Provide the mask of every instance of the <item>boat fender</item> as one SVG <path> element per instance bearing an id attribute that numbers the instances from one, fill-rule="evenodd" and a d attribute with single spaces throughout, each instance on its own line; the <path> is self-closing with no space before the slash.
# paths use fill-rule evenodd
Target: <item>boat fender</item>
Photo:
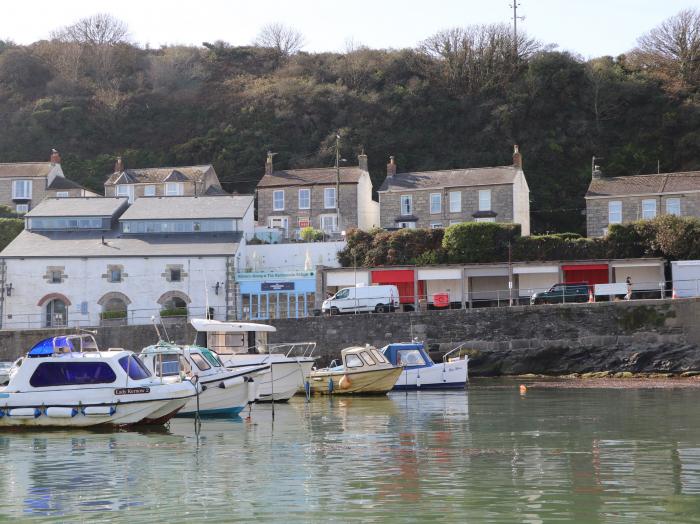
<path id="1" fill-rule="evenodd" d="M 304 382 L 304 387 L 305 393 L 307 398 L 309 398 L 311 391 L 311 386 L 309 381 L 308 380 Z"/>
<path id="2" fill-rule="evenodd" d="M 84 407 L 82 411 L 84 416 L 113 416 L 116 411 L 116 406 L 88 406 Z"/>
<path id="3" fill-rule="evenodd" d="M 258 396 L 258 386 L 256 382 L 251 378 L 245 376 L 247 385 L 247 399 L 249 404 L 251 404 L 257 400 Z"/>
<path id="4" fill-rule="evenodd" d="M 4 417 L 5 415 L 5 411 L 4 409 L 0 409 L 0 418 Z"/>
<path id="5" fill-rule="evenodd" d="M 420 376 L 420 372 L 418 372 L 416 380 L 416 384 L 417 388 L 420 388 L 422 384 L 421 378 Z"/>
<path id="6" fill-rule="evenodd" d="M 74 408 L 64 407 L 50 407 L 46 409 L 46 416 L 53 418 L 70 418 L 75 417 L 78 413 L 78 409 Z"/>
<path id="7" fill-rule="evenodd" d="M 223 381 L 217 386 L 222 389 L 226 389 L 226 387 Z"/>
<path id="8" fill-rule="evenodd" d="M 203 384 L 201 386 L 201 391 L 203 392 L 207 390 L 207 386 Z"/>
<path id="9" fill-rule="evenodd" d="M 351 381 L 349 376 L 347 374 L 342 376 L 339 382 L 339 388 L 342 390 L 349 389 L 352 385 L 352 381 Z"/>
<path id="10" fill-rule="evenodd" d="M 333 392 L 334 386 L 334 385 L 333 381 L 331 377 L 329 377 L 328 384 L 328 392 L 329 394 Z"/>
<path id="11" fill-rule="evenodd" d="M 38 408 L 15 408 L 9 410 L 7 414 L 11 417 L 18 418 L 38 418 L 41 414 L 41 410 Z"/>

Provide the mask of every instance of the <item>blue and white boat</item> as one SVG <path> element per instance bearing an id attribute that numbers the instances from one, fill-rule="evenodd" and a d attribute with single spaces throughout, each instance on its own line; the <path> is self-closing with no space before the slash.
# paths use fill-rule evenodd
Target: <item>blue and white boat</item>
<path id="1" fill-rule="evenodd" d="M 192 382 L 179 380 L 167 385 L 155 379 L 132 352 L 118 348 L 100 352 L 92 335 L 69 335 L 45 339 L 34 346 L 26 356 L 17 360 L 9 373 L 9 384 L 0 389 L 0 427 L 44 427 L 48 426 L 85 427 L 100 425 L 120 426 L 147 423 L 163 423 L 176 414 L 197 392 Z"/>
<path id="2" fill-rule="evenodd" d="M 390 363 L 396 366 L 403 366 L 404 370 L 392 390 L 425 390 L 448 389 L 465 389 L 468 377 L 468 357 L 460 354 L 462 344 L 445 354 L 441 363 L 436 363 L 431 359 L 426 351 L 423 343 L 419 342 L 389 344 L 380 350 Z"/>
<path id="3" fill-rule="evenodd" d="M 138 358 L 153 374 L 164 382 L 176 381 L 185 378 L 197 382 L 199 389 L 199 398 L 191 398 L 176 416 L 194 416 L 198 411 L 200 416 L 236 416 L 247 406 L 259 398 L 259 379 L 270 371 L 270 364 L 248 366 L 228 370 L 216 353 L 204 347 L 174 344 L 160 340 L 157 344 L 144 348 Z"/>

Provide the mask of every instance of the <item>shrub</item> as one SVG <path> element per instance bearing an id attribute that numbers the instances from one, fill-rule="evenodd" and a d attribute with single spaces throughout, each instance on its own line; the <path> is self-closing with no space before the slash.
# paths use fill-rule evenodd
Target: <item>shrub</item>
<path id="1" fill-rule="evenodd" d="M 300 233 L 300 237 L 303 241 L 307 242 L 311 242 L 315 241 L 322 240 L 324 235 L 323 231 L 317 230 L 310 226 L 301 229 Z"/>
<path id="2" fill-rule="evenodd" d="M 181 308 L 177 308 L 163 309 L 160 312 L 160 318 L 173 317 L 186 317 L 188 314 L 188 309 L 185 307 Z"/>
<path id="3" fill-rule="evenodd" d="M 506 224 L 470 222 L 466 222 L 449 226 L 445 231 L 442 246 L 447 255 L 448 261 L 454 263 L 471 263 L 494 262 L 508 260 L 508 246 L 513 244 L 515 240 L 520 234 L 520 225 L 514 224 Z"/>
<path id="4" fill-rule="evenodd" d="M 127 317 L 127 310 L 121 310 L 119 311 L 104 311 L 100 313 L 100 319 L 104 320 L 115 319 L 123 319 Z"/>
<path id="5" fill-rule="evenodd" d="M 0 218 L 0 250 L 4 249 L 24 228 L 24 222 L 22 219 L 14 218 Z"/>

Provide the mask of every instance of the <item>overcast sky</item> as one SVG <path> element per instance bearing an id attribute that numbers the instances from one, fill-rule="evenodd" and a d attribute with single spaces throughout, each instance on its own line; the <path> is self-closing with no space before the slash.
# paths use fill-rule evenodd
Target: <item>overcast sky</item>
<path id="1" fill-rule="evenodd" d="M 348 2 L 332 2 L 316 0 L 202 0 L 182 2 L 159 0 L 121 0 L 114 2 L 87 0 L 64 0 L 60 2 L 40 0 L 26 0 L 5 5 L 0 20 L 0 38 L 26 44 L 48 37 L 51 30 L 97 12 L 107 12 L 127 22 L 133 41 L 155 47 L 165 44 L 200 44 L 204 41 L 223 40 L 235 45 L 249 44 L 263 25 L 276 21 L 293 26 L 305 35 L 307 51 L 344 50 L 349 40 L 375 48 L 391 48 L 411 47 L 437 31 L 447 27 L 496 22 L 512 23 L 511 0 L 352 0 Z M 526 17 L 518 24 L 530 35 L 546 43 L 557 43 L 560 49 L 573 51 L 587 57 L 619 54 L 634 47 L 637 37 L 682 9 L 697 6 L 698 0 L 521 0 L 518 14 Z"/>

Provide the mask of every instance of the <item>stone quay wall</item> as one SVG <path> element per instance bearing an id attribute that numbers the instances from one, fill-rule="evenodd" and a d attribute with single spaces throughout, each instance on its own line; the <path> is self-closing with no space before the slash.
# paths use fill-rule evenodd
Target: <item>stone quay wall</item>
<path id="1" fill-rule="evenodd" d="M 316 341 L 319 366 L 339 357 L 341 348 L 367 343 L 380 347 L 389 343 L 416 339 L 425 341 L 436 359 L 445 351 L 463 342 L 470 355 L 470 375 L 487 376 L 532 373 L 553 374 L 582 373 L 596 371 L 666 372 L 700 371 L 700 299 L 678 299 L 514 307 L 398 313 L 349 315 L 275 320 L 270 321 L 278 330 L 269 336 L 270 343 Z M 153 325 L 96 328 L 99 347 L 122 347 L 137 351 L 158 340 Z M 43 329 L 39 330 L 0 331 L 0 360 L 11 361 L 24 354 L 35 343 L 45 337 L 65 334 L 65 330 Z M 167 324 L 169 338 L 179 343 L 192 343 L 195 331 L 187 324 Z"/>

